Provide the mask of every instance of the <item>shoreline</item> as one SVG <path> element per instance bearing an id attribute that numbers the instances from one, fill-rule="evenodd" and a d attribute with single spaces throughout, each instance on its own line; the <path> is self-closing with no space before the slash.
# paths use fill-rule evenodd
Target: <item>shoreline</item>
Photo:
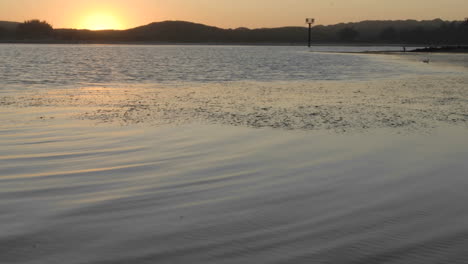
<path id="1" fill-rule="evenodd" d="M 410 51 L 408 52 L 423 53 L 468 53 L 468 46 L 437 46 L 435 47 L 427 47 Z"/>
<path id="2" fill-rule="evenodd" d="M 249 46 L 300 46 L 307 47 L 307 42 L 173 42 L 151 41 L 58 41 L 54 40 L 48 41 L 49 40 L 39 41 L 4 41 L 0 40 L 0 44 L 41 44 L 48 45 L 58 44 L 81 45 L 156 45 L 166 46 L 170 45 L 191 46 L 201 45 L 214 46 Z M 409 47 L 423 47 L 423 44 L 413 44 L 409 45 L 397 44 L 373 43 L 313 43 L 310 47 L 322 47 L 326 46 L 337 47 L 341 46 L 346 47 L 400 47 L 404 46 Z"/>
<path id="3" fill-rule="evenodd" d="M 0 45 L 10 45 L 14 44 L 19 45 L 108 45 L 161 46 L 255 46 L 300 47 L 307 48 L 307 43 L 287 43 L 265 42 L 183 42 L 170 42 L 148 41 L 57 41 L 0 41 Z M 450 53 L 457 54 L 468 54 L 468 46 L 455 46 L 433 47 L 425 47 L 428 45 L 422 44 L 413 44 L 409 45 L 397 44 L 369 43 L 315 43 L 317 44 L 312 44 L 310 48 L 317 47 L 390 47 L 401 48 L 401 50 L 366 51 L 360 51 L 352 52 L 346 51 L 326 52 L 329 53 L 343 53 L 366 54 L 386 54 L 425 53 L 444 54 Z M 413 48 L 405 51 L 402 47 Z M 313 52 L 321 52 L 319 51 L 310 51 Z"/>

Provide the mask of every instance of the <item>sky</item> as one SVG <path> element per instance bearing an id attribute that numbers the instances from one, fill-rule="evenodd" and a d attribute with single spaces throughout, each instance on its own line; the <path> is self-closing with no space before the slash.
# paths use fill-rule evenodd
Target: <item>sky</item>
<path id="1" fill-rule="evenodd" d="M 225 28 L 247 27 L 252 28 L 290 26 L 303 26 L 306 17 L 316 18 L 317 24 L 327 25 L 345 22 L 355 22 L 365 20 L 385 20 L 408 19 L 422 20 L 440 18 L 447 20 L 461 20 L 468 16 L 468 0 L 80 0 L 76 1 L 52 0 L 0 0 L 0 20 L 21 22 L 30 19 L 46 20 L 55 28 L 120 29 L 125 29 L 160 21 L 169 20 L 179 20 L 195 22 Z"/>

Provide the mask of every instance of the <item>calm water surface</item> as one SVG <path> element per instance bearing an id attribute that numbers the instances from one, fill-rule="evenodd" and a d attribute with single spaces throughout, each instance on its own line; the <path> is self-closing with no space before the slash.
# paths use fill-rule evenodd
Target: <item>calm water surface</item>
<path id="1" fill-rule="evenodd" d="M 91 127 L 79 122 L 67 123 L 56 120 L 18 125 L 1 125 L 0 134 L 0 263 L 42 264 L 47 263 L 331 263 L 467 263 L 468 229 L 467 189 L 468 150 L 466 130 L 447 130 L 424 136 L 366 135 L 335 135 L 327 133 L 309 133 L 226 127 L 194 126 L 151 128 L 101 126 Z"/>

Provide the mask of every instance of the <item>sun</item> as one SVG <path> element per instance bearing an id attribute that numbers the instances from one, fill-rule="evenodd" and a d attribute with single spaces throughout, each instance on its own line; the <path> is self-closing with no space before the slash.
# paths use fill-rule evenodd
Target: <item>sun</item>
<path id="1" fill-rule="evenodd" d="M 118 29 L 122 29 L 122 23 L 114 15 L 106 13 L 93 13 L 88 15 L 83 18 L 81 23 L 80 24 L 80 28 L 94 30 L 99 30 Z"/>

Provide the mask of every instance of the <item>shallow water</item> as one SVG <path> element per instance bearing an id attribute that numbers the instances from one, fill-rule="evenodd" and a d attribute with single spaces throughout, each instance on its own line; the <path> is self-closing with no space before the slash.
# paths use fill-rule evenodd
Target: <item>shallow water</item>
<path id="1" fill-rule="evenodd" d="M 216 126 L 183 126 L 162 128 L 106 126 L 92 127 L 87 123 L 38 120 L 29 124 L 2 126 L 0 146 L 0 206 L 1 212 L 0 263 L 305 263 L 466 263 L 468 239 L 467 179 L 468 137 L 465 129 L 448 129 L 435 131 L 429 135 L 394 135 L 383 130 L 368 134 L 337 135 L 329 132 L 295 132 L 280 130 L 239 128 Z"/>

